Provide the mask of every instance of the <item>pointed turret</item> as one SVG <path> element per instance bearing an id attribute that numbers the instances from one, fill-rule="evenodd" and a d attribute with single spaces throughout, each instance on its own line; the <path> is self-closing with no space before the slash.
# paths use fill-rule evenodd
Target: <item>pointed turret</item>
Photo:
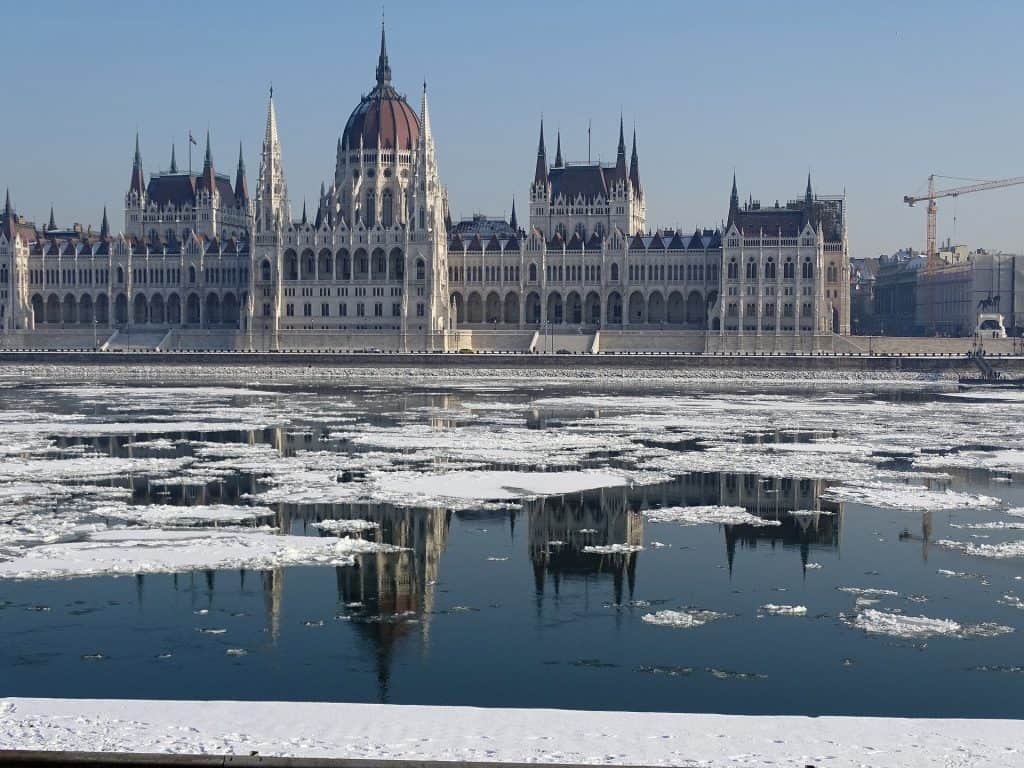
<path id="1" fill-rule="evenodd" d="M 323 181 L 321 183 L 319 201 L 314 225 L 316 229 L 320 229 L 324 221 L 325 195 L 325 185 Z"/>
<path id="2" fill-rule="evenodd" d="M 728 215 L 727 224 L 731 225 L 733 222 L 740 209 L 740 205 L 737 186 L 736 175 L 734 171 L 733 176 Z"/>
<path id="3" fill-rule="evenodd" d="M 304 198 L 301 220 L 301 224 L 304 225 L 308 224 L 307 209 L 306 202 Z"/>
<path id="4" fill-rule="evenodd" d="M 554 163 L 554 168 L 562 168 L 564 164 L 562 156 L 560 141 L 560 129 L 557 133 L 556 146 L 556 155 Z"/>
<path id="5" fill-rule="evenodd" d="M 509 226 L 514 232 L 518 232 L 518 225 L 516 211 L 515 199 L 513 197 L 511 214 L 509 222 Z"/>
<path id="6" fill-rule="evenodd" d="M 178 172 L 178 169 L 176 161 L 176 153 L 175 146 L 172 142 L 172 148 L 170 164 L 170 173 L 175 174 Z"/>
<path id="7" fill-rule="evenodd" d="M 135 143 L 135 148 L 129 194 L 135 193 L 140 198 L 144 196 L 145 192 L 145 186 L 140 148 L 138 131 L 136 132 Z"/>
<path id="8" fill-rule="evenodd" d="M 812 187 L 811 176 L 810 172 L 808 172 L 806 189 L 805 194 L 805 204 L 810 205 L 814 199 Z"/>
<path id="9" fill-rule="evenodd" d="M 376 74 L 377 84 L 379 88 L 390 84 L 391 80 L 391 71 L 386 50 L 386 37 L 384 24 L 382 19 L 381 30 L 381 39 L 379 59 Z"/>
<path id="10" fill-rule="evenodd" d="M 110 233 L 110 230 L 106 206 L 104 206 L 102 220 L 101 224 L 100 235 L 101 239 L 105 239 L 109 237 Z"/>
<path id="11" fill-rule="evenodd" d="M 536 164 L 534 184 L 545 184 L 548 178 L 548 174 L 544 136 L 543 118 L 541 119 L 538 152 Z"/>
<path id="12" fill-rule="evenodd" d="M 216 189 L 215 174 L 211 146 L 209 129 L 207 130 L 206 137 L 205 153 L 203 170 L 198 183 L 198 189 L 205 191 L 212 195 Z"/>
<path id="13" fill-rule="evenodd" d="M 257 186 L 256 225 L 257 232 L 271 232 L 277 223 L 291 219 L 287 209 L 287 190 L 285 185 L 272 86 L 268 102 L 265 136 L 262 148 L 258 182 Z"/>
<path id="14" fill-rule="evenodd" d="M 247 203 L 249 199 L 243 155 L 241 142 L 240 141 L 239 149 L 238 166 L 237 166 L 234 192 L 236 199 L 239 203 Z"/>
<path id="15" fill-rule="evenodd" d="M 0 218 L 0 233 L 9 240 L 14 240 L 14 235 L 16 222 L 14 209 L 12 205 L 8 188 L 6 192 L 4 210 L 2 218 Z"/>
<path id="16" fill-rule="evenodd" d="M 634 127 L 632 142 L 632 149 L 629 173 L 629 178 L 635 194 L 642 197 L 642 189 L 639 176 L 638 159 L 636 131 Z"/>
<path id="17" fill-rule="evenodd" d="M 627 176 L 626 153 L 626 147 L 624 137 L 624 128 L 622 115 L 620 113 L 620 128 L 617 151 L 615 171 L 615 177 L 617 181 L 625 181 Z"/>
<path id="18" fill-rule="evenodd" d="M 7 188 L 5 197 L 4 218 L 12 217 L 14 214 L 14 210 L 11 201 L 9 190 L 9 188 Z"/>
<path id="19" fill-rule="evenodd" d="M 47 227 L 47 231 L 53 231 L 57 229 L 57 226 L 55 222 L 54 209 L 51 204 L 50 210 L 49 219 Z"/>

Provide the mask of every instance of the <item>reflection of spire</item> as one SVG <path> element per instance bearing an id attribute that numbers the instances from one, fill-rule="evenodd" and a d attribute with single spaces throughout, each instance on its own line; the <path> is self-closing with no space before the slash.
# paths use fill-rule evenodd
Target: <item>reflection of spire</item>
<path id="1" fill-rule="evenodd" d="M 643 517 L 628 508 L 626 489 L 607 489 L 586 492 L 577 497 L 530 503 L 527 514 L 529 549 L 539 607 L 549 576 L 554 595 L 559 596 L 564 582 L 568 585 L 579 578 L 612 578 L 613 601 L 620 604 L 627 582 L 631 593 L 636 588 L 636 553 L 602 554 L 584 551 L 585 547 L 616 544 L 641 545 L 643 538 Z M 549 542 L 563 542 L 555 546 Z"/>
<path id="2" fill-rule="evenodd" d="M 431 623 L 440 558 L 445 546 L 451 514 L 442 508 L 427 512 L 384 506 L 373 509 L 340 503 L 325 513 L 335 519 L 361 518 L 379 524 L 368 537 L 375 541 L 403 547 L 401 552 L 368 554 L 359 557 L 356 566 L 339 567 L 336 572 L 339 602 L 352 618 L 357 631 L 372 647 L 376 666 L 380 701 L 385 703 L 389 694 L 392 656 L 397 643 L 413 631 L 416 622 L 424 648 L 429 643 Z"/>
<path id="3" fill-rule="evenodd" d="M 267 615 L 267 622 L 271 640 L 271 645 L 276 646 L 280 635 L 280 623 L 282 606 L 283 584 L 284 569 L 279 567 L 262 573 L 263 578 L 264 598 Z"/>

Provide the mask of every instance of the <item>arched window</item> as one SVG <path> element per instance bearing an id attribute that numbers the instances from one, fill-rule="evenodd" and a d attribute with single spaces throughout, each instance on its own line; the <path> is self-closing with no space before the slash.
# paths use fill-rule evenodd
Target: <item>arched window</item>
<path id="1" fill-rule="evenodd" d="M 393 224 L 393 196 L 391 190 L 385 190 L 382 195 L 382 225 L 386 228 L 390 228 Z"/>
<path id="2" fill-rule="evenodd" d="M 556 233 L 564 240 L 566 237 L 566 229 L 563 223 L 556 224 Z"/>
<path id="3" fill-rule="evenodd" d="M 586 235 L 586 228 L 584 222 L 578 222 L 575 227 L 575 232 L 579 235 L 581 239 L 584 239 Z"/>
<path id="4" fill-rule="evenodd" d="M 814 271 L 813 269 L 813 265 L 810 258 L 806 257 L 802 265 L 802 277 L 805 279 L 809 279 L 813 278 Z"/>
<path id="5" fill-rule="evenodd" d="M 611 281 L 616 282 L 619 280 L 619 267 L 617 263 L 612 263 L 610 271 L 610 277 Z"/>
<path id="6" fill-rule="evenodd" d="M 784 278 L 791 279 L 795 277 L 795 266 L 791 258 L 787 258 L 786 262 L 784 264 Z"/>
<path id="7" fill-rule="evenodd" d="M 595 230 L 599 238 L 602 240 L 605 238 L 606 232 L 606 228 L 604 224 L 600 222 L 596 225 Z"/>
<path id="8" fill-rule="evenodd" d="M 264 259 L 261 266 L 261 278 L 263 282 L 269 282 L 271 279 L 271 265 L 269 259 Z"/>
<path id="9" fill-rule="evenodd" d="M 756 262 L 752 258 L 747 261 L 746 267 L 746 279 L 756 279 L 758 271 Z"/>
<path id="10" fill-rule="evenodd" d="M 728 279 L 738 279 L 738 266 L 735 259 L 731 259 L 728 265 L 727 275 Z"/>
<path id="11" fill-rule="evenodd" d="M 827 278 L 829 282 L 837 282 L 838 272 L 836 266 L 834 262 L 830 262 L 828 267 L 827 274 Z"/>
<path id="12" fill-rule="evenodd" d="M 122 266 L 118 266 L 116 272 L 116 280 L 117 284 L 124 284 L 124 270 Z M 193 282 L 194 280 L 194 268 L 191 273 L 193 276 Z"/>
<path id="13" fill-rule="evenodd" d="M 0 267 L 0 282 L 4 283 L 8 283 L 8 269 L 6 265 Z"/>
<path id="14" fill-rule="evenodd" d="M 776 265 L 773 258 L 769 258 L 765 266 L 765 279 L 776 279 Z"/>
<path id="15" fill-rule="evenodd" d="M 537 272 L 537 266 L 534 262 L 529 265 L 528 273 L 529 281 L 532 282 L 537 282 L 538 277 Z"/>
<path id="16" fill-rule="evenodd" d="M 425 262 L 421 259 L 417 259 L 416 266 L 416 280 L 421 281 L 425 280 Z"/>
<path id="17" fill-rule="evenodd" d="M 376 220 L 376 200 L 374 191 L 369 191 L 366 196 L 366 202 L 364 212 L 364 222 L 366 227 L 370 228 L 375 226 Z"/>

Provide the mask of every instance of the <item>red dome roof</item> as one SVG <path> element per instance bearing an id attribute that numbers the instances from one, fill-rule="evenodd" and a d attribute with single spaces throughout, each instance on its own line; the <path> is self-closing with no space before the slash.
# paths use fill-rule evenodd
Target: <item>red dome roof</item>
<path id="1" fill-rule="evenodd" d="M 355 149 L 361 146 L 368 149 L 412 150 L 419 141 L 420 126 L 418 116 L 403 97 L 391 85 L 391 71 L 388 63 L 384 33 L 382 28 L 381 51 L 377 71 L 377 85 L 368 95 L 364 97 L 348 119 L 341 140 L 343 149 Z"/>

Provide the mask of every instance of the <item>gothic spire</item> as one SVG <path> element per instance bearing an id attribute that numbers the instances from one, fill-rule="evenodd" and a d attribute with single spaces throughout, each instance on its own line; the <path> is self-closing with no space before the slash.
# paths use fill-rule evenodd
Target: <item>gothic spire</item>
<path id="1" fill-rule="evenodd" d="M 536 166 L 534 183 L 539 184 L 546 183 L 548 178 L 544 134 L 543 117 L 540 124 L 540 134 Z"/>
<path id="2" fill-rule="evenodd" d="M 49 221 L 47 227 L 47 231 L 53 231 L 57 229 L 57 226 L 55 222 L 54 209 L 51 203 L 49 218 Z"/>
<path id="3" fill-rule="evenodd" d="M 381 26 L 381 41 L 379 59 L 376 74 L 378 88 L 386 85 L 390 85 L 391 79 L 391 70 L 388 62 L 388 58 L 386 48 L 386 39 L 384 22 L 382 17 Z"/>
<path id="4" fill-rule="evenodd" d="M 206 131 L 206 138 L 205 153 L 203 170 L 199 182 L 199 188 L 208 192 L 212 195 L 216 188 L 215 175 L 212 154 L 209 129 Z"/>
<path id="5" fill-rule="evenodd" d="M 813 194 L 810 170 L 807 177 L 807 182 L 805 194 L 805 203 L 809 205 L 813 202 Z"/>
<path id="6" fill-rule="evenodd" d="M 236 199 L 240 201 L 248 201 L 249 195 L 247 186 L 244 161 L 241 142 L 240 141 L 238 163 L 236 174 L 235 187 L 234 191 Z"/>
<path id="7" fill-rule="evenodd" d="M 136 132 L 135 145 L 132 174 L 130 184 L 129 193 L 135 193 L 140 197 L 144 196 L 145 188 L 142 163 L 138 131 Z"/>
<path id="8" fill-rule="evenodd" d="M 287 190 L 285 185 L 272 86 L 268 102 L 265 135 L 262 149 L 257 190 L 257 209 L 256 218 L 257 230 L 263 232 L 271 232 L 277 222 L 290 221 L 290 215 L 287 209 Z"/>
<path id="9" fill-rule="evenodd" d="M 556 155 L 554 163 L 554 167 L 559 168 L 564 166 L 562 155 L 560 143 L 560 129 L 557 133 L 556 146 Z"/>
<path id="10" fill-rule="evenodd" d="M 316 229 L 320 229 L 324 220 L 325 194 L 325 185 L 322 180 L 320 188 L 320 196 L 314 225 Z"/>
<path id="11" fill-rule="evenodd" d="M 304 226 L 308 223 L 307 212 L 306 202 L 304 198 L 302 213 L 301 222 Z"/>
<path id="12" fill-rule="evenodd" d="M 509 222 L 510 227 L 514 232 L 518 232 L 518 224 L 517 220 L 516 211 L 515 198 L 513 197 L 511 214 Z"/>
<path id="13" fill-rule="evenodd" d="M 620 113 L 620 129 L 617 152 L 616 167 L 616 178 L 622 180 L 626 178 L 627 171 L 626 164 L 626 147 L 624 137 L 624 129 L 622 116 Z"/>
<path id="14" fill-rule="evenodd" d="M 105 239 L 109 237 L 110 231 L 108 218 L 107 213 L 107 209 L 104 205 L 100 234 L 101 239 Z"/>
<path id="15" fill-rule="evenodd" d="M 634 189 L 635 193 L 641 195 L 641 186 L 639 176 L 636 131 L 634 126 L 632 142 L 632 151 L 631 155 L 629 177 Z"/>
<path id="16" fill-rule="evenodd" d="M 7 188 L 5 198 L 5 203 L 4 214 L 5 218 L 13 216 L 14 212 L 11 202 L 9 188 Z"/>
<path id="17" fill-rule="evenodd" d="M 172 150 L 170 164 L 170 173 L 174 174 L 178 172 L 176 160 L 176 155 L 175 146 L 172 142 Z"/>
<path id="18" fill-rule="evenodd" d="M 735 171 L 734 170 L 730 198 L 728 220 L 728 224 L 731 224 L 738 213 L 740 208 L 736 177 Z"/>

